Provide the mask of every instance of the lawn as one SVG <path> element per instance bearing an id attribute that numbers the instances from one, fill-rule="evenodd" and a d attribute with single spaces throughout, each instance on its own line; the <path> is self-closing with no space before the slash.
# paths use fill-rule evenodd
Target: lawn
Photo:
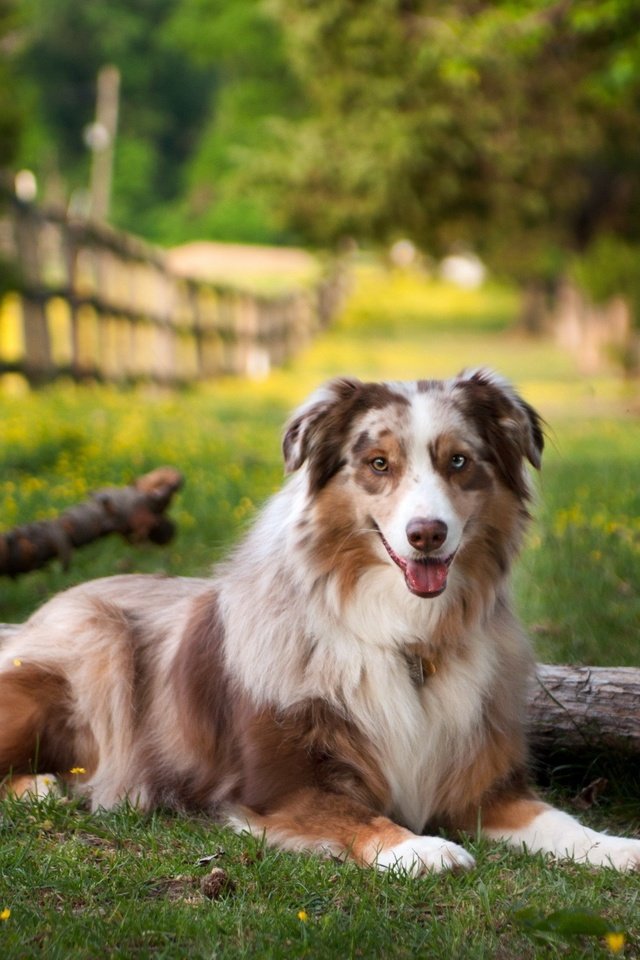
<path id="1" fill-rule="evenodd" d="M 179 393 L 59 385 L 31 394 L 11 380 L 0 395 L 0 529 L 52 515 L 100 486 L 123 482 L 164 462 L 182 469 L 187 483 L 171 511 L 180 532 L 169 547 L 134 547 L 112 537 L 76 553 L 67 572 L 57 564 L 3 585 L 0 620 L 21 620 L 55 590 L 91 577 L 136 570 L 187 574 L 204 573 L 246 527 L 258 506 L 281 483 L 280 428 L 288 410 L 325 377 L 346 372 L 369 378 L 450 375 L 465 366 L 489 365 L 508 375 L 548 422 L 548 442 L 534 524 L 515 580 L 519 609 L 536 642 L 541 660 L 637 665 L 640 613 L 640 487 L 638 483 L 638 397 L 610 371 L 588 379 L 578 373 L 571 357 L 546 340 L 531 340 L 514 326 L 518 303 L 512 291 L 495 285 L 478 292 L 461 291 L 409 274 L 388 274 L 366 266 L 340 321 L 291 365 L 260 382 L 225 380 Z M 599 936 L 540 929 L 521 909 L 591 911 L 626 932 L 625 956 L 639 955 L 640 876 L 628 877 L 571 866 L 547 868 L 540 858 L 520 858 L 500 847 L 470 840 L 479 868 L 471 875 L 413 880 L 376 875 L 353 867 L 265 850 L 247 837 L 234 837 L 199 819 L 160 815 L 145 818 L 132 811 L 92 815 L 72 804 L 40 803 L 31 807 L 5 801 L 0 818 L 0 957 L 418 957 L 599 957 L 619 944 Z M 612 783 L 602 802 L 585 815 L 592 825 L 639 831 L 640 812 L 635 775 L 596 758 L 592 770 L 555 771 L 550 787 L 566 804 L 578 783 L 606 771 Z M 236 887 L 213 902 L 201 893 L 200 881 L 210 868 L 196 864 L 207 853 L 229 874 Z M 589 919 L 579 914 L 573 925 L 586 931 Z"/>

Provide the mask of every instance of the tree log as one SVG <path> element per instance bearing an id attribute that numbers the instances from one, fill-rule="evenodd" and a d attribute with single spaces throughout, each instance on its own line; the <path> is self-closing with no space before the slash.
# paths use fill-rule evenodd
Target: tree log
<path id="1" fill-rule="evenodd" d="M 160 545 L 169 542 L 175 531 L 174 523 L 163 514 L 173 495 L 183 484 L 182 473 L 171 467 L 160 467 L 141 477 L 129 486 L 105 488 L 94 493 L 90 499 L 70 508 L 54 519 L 26 524 L 0 535 L 0 575 L 15 576 L 41 567 L 57 556 L 67 568 L 73 550 L 112 533 L 119 533 L 131 542 L 150 541 Z"/>
<path id="2" fill-rule="evenodd" d="M 640 669 L 625 667 L 594 667 L 538 664 L 536 679 L 531 691 L 529 702 L 530 736 L 534 750 L 539 753 L 568 752 L 583 754 L 590 752 L 640 753 Z"/>

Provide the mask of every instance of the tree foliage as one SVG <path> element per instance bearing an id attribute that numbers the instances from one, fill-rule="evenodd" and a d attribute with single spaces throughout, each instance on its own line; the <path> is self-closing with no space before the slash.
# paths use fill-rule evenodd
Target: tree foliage
<path id="1" fill-rule="evenodd" d="M 302 110 L 300 95 L 283 47 L 283 32 L 259 0 L 180 0 L 168 27 L 175 41 L 186 55 L 202 66 L 215 62 L 219 84 L 186 173 L 184 192 L 172 212 L 176 232 L 185 239 L 200 234 L 228 240 L 269 241 L 287 234 L 282 225 L 285 218 L 278 217 L 268 188 L 264 189 L 255 173 L 261 162 L 266 140 L 270 138 L 269 125 L 273 117 L 296 119 Z"/>
<path id="2" fill-rule="evenodd" d="M 515 276 L 556 274 L 569 253 L 585 251 L 606 234 L 632 245 L 640 239 L 640 19 L 637 0 L 308 0 L 109 0 L 22 0 L 21 98 L 29 118 L 18 160 L 46 177 L 57 171 L 69 189 L 87 183 L 88 156 L 81 133 L 93 116 L 96 72 L 105 61 L 115 63 L 122 72 L 122 99 L 114 191 L 114 222 L 165 242 L 201 236 L 250 240 L 294 238 L 330 245 L 346 235 L 368 243 L 408 236 L 433 253 L 468 244 Z M 0 123 L 11 123 L 11 111 L 0 101 Z"/>
<path id="3" fill-rule="evenodd" d="M 15 58 L 16 35 L 19 21 L 17 8 L 15 0 L 0 0 L 0 171 L 14 161 L 17 153 L 23 122 L 19 101 L 16 95 Z"/>
<path id="4" fill-rule="evenodd" d="M 273 0 L 300 81 L 311 107 L 303 123 L 281 124 L 281 184 L 284 203 L 297 226 L 327 241 L 345 232 L 385 240 L 404 232 L 432 251 L 467 242 L 517 272 L 543 271 L 558 250 L 583 249 L 604 230 L 634 237 L 640 228 L 640 186 L 635 172 L 640 168 L 640 14 L 634 1 L 550 0 L 373 0 L 365 5 L 352 0 L 312 0 L 302 6 L 293 0 Z"/>
<path id="5" fill-rule="evenodd" d="M 44 179 L 56 175 L 63 178 L 66 192 L 87 185 L 89 157 L 82 131 L 94 118 L 97 72 L 104 64 L 113 63 L 121 70 L 121 98 L 115 174 L 113 220 L 124 227 L 153 235 L 164 204 L 182 189 L 181 177 L 185 162 L 193 153 L 201 123 L 209 110 L 211 90 L 215 83 L 215 65 L 196 65 L 178 49 L 166 27 L 177 0 L 111 0 L 107 3 L 72 0 L 24 0 L 26 21 L 21 66 L 28 85 L 32 119 L 20 161 L 36 170 Z"/>

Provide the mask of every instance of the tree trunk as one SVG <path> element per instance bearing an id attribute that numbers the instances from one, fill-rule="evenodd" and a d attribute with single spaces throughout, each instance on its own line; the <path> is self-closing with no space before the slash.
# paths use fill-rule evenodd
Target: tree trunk
<path id="1" fill-rule="evenodd" d="M 529 699 L 530 733 L 533 747 L 537 752 L 546 753 L 556 751 L 581 753 L 594 752 L 640 753 L 640 669 L 620 667 L 592 667 L 538 664 L 536 680 Z"/>
<path id="2" fill-rule="evenodd" d="M 118 533 L 134 543 L 149 540 L 158 544 L 165 544 L 172 538 L 175 529 L 172 521 L 163 514 L 173 495 L 182 486 L 183 480 L 181 473 L 170 467 L 160 467 L 136 480 L 131 486 L 100 489 L 89 500 L 72 507 L 55 519 L 23 525 L 0 535 L 0 575 L 14 576 L 39 568 L 57 556 L 67 567 L 73 550 L 111 533 Z"/>
<path id="3" fill-rule="evenodd" d="M 539 336 L 548 330 L 550 310 L 550 295 L 545 282 L 539 279 L 533 279 L 523 286 L 521 293 L 521 300 L 519 326 L 528 334 Z"/>

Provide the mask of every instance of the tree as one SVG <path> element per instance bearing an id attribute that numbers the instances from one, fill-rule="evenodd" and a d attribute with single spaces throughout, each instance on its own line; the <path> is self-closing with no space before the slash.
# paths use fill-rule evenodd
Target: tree
<path id="1" fill-rule="evenodd" d="M 216 82 L 212 64 L 195 65 L 177 46 L 167 26 L 179 0 L 139 0 L 133 5 L 126 0 L 112 0 L 108 4 L 69 0 L 24 0 L 24 36 L 20 65 L 28 92 L 31 118 L 19 162 L 33 168 L 43 181 L 55 174 L 69 190 L 87 187 L 89 157 L 83 138 L 84 128 L 93 120 L 97 71 L 106 63 L 113 63 L 121 70 L 121 103 L 114 186 L 113 219 L 117 225 L 152 236 L 158 236 L 158 211 L 181 191 L 183 167 L 193 149 Z"/>
<path id="2" fill-rule="evenodd" d="M 297 88 L 286 62 L 280 27 L 264 10 L 262 0 L 152 0 L 87 3 L 83 0 L 24 0 L 23 50 L 19 59 L 30 120 L 19 162 L 35 170 L 41 181 L 57 181 L 65 194 L 87 187 L 89 159 L 82 132 L 93 119 L 97 71 L 106 63 L 113 63 L 121 70 L 121 99 L 111 220 L 117 225 L 166 243 L 189 239 L 199 234 L 226 239 L 262 240 L 282 236 L 282 221 L 276 218 L 270 196 L 253 182 L 250 188 L 245 173 L 267 135 L 264 120 L 272 114 L 290 117 L 297 111 Z"/>
<path id="3" fill-rule="evenodd" d="M 284 219 L 277 216 L 271 192 L 257 175 L 267 143 L 272 142 L 271 125 L 274 117 L 290 119 L 294 123 L 301 113 L 302 103 L 298 86 L 288 62 L 281 29 L 275 20 L 268 15 L 266 4 L 259 0 L 180 0 L 168 25 L 175 43 L 194 63 L 203 66 L 214 62 L 218 82 L 209 112 L 187 168 L 184 192 L 171 213 L 184 240 L 199 234 L 229 240 L 266 241 L 285 238 Z"/>
<path id="4" fill-rule="evenodd" d="M 364 5 L 352 0 L 317 0 L 301 5 L 291 0 L 274 0 L 273 7 L 286 37 L 293 64 L 310 108 L 303 123 L 279 123 L 280 151 L 273 156 L 269 173 L 293 225 L 325 243 L 345 234 L 385 241 L 404 233 L 434 253 L 465 242 L 517 276 L 554 272 L 566 251 L 583 250 L 604 230 L 635 238 L 640 230 L 640 185 L 634 172 L 640 167 L 640 45 L 637 7 L 632 0 L 612 0 L 606 3 L 524 0 L 490 3 L 479 0 L 376 0 Z"/>
<path id="5" fill-rule="evenodd" d="M 0 72 L 0 171 L 7 168 L 14 160 L 18 149 L 23 120 L 18 99 L 15 94 L 16 90 L 15 72 L 14 67 L 18 25 L 18 15 L 15 0 L 0 0 Z"/>
<path id="6" fill-rule="evenodd" d="M 465 243 L 503 270 L 519 278 L 555 276 L 573 253 L 583 254 L 606 233 L 632 246 L 640 240 L 640 20 L 636 0 L 455 0 L 306 0 L 151 0 L 87 3 L 83 0 L 23 0 L 25 44 L 21 59 L 30 118 L 19 160 L 40 172 L 62 169 L 70 186 L 86 185 L 88 160 L 81 133 L 93 116 L 95 76 L 102 63 L 114 62 L 122 72 L 122 107 L 114 186 L 114 222 L 161 241 L 183 240 L 198 235 L 250 240 L 299 238 L 330 245 L 346 235 L 383 244 L 405 234 L 434 254 Z"/>
<path id="7" fill-rule="evenodd" d="M 19 98 L 16 95 L 15 58 L 19 25 L 18 9 L 14 0 L 0 0 L 0 187 L 5 187 L 5 181 L 10 180 L 10 170 L 18 153 L 24 119 Z M 17 282 L 16 267 L 5 259 L 0 252 L 0 300 L 8 289 L 14 288 Z M 0 215 L 7 200 L 0 195 Z"/>

